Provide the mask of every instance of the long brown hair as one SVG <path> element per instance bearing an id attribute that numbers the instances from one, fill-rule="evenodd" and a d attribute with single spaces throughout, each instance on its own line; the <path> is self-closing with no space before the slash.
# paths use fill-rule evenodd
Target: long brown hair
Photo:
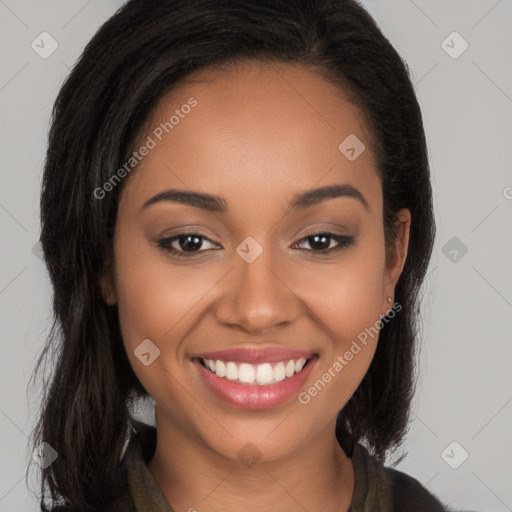
<path id="1" fill-rule="evenodd" d="M 41 413 L 33 435 L 34 450 L 44 441 L 57 451 L 59 459 L 41 471 L 41 507 L 48 487 L 52 504 L 62 503 L 80 510 L 104 510 L 118 492 L 113 479 L 127 437 L 138 426 L 130 414 L 130 399 L 148 395 L 131 368 L 123 344 L 116 307 L 104 304 L 98 280 L 111 255 L 120 185 L 100 200 L 93 193 L 115 174 L 133 151 L 138 134 L 159 99 L 190 72 L 212 65 L 247 59 L 301 64 L 314 68 L 354 97 L 372 130 L 384 196 L 383 227 L 388 248 L 394 240 L 393 220 L 399 208 L 410 208 L 412 219 L 407 260 L 395 290 L 395 299 L 403 308 L 392 321 L 382 324 L 377 352 L 363 381 L 338 416 L 335 435 L 348 454 L 355 443 L 364 439 L 372 452 L 381 459 L 404 439 L 414 387 L 414 355 L 418 332 L 419 292 L 431 255 L 435 232 L 428 158 L 420 109 L 405 64 L 366 11 L 352 0 L 131 0 L 103 25 L 92 38 L 61 89 L 54 106 L 41 194 L 41 244 L 53 289 L 54 323 L 35 370 L 34 379 L 45 360 L 53 364 L 53 373 L 44 380 Z"/>

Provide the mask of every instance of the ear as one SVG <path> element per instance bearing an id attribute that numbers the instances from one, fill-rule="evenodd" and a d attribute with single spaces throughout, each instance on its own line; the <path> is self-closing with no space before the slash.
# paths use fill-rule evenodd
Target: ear
<path id="1" fill-rule="evenodd" d="M 109 305 L 113 305 L 117 303 L 117 297 L 114 280 L 113 270 L 111 264 L 107 263 L 103 271 L 102 275 L 100 279 L 100 286 L 103 298 L 105 302 Z"/>
<path id="2" fill-rule="evenodd" d="M 397 219 L 394 226 L 396 238 L 387 255 L 385 268 L 382 304 L 382 314 L 384 315 L 388 313 L 394 301 L 387 301 L 388 297 L 394 298 L 394 290 L 397 282 L 402 272 L 405 262 L 408 250 L 410 226 L 411 224 L 411 214 L 409 209 L 403 208 L 397 212 Z"/>

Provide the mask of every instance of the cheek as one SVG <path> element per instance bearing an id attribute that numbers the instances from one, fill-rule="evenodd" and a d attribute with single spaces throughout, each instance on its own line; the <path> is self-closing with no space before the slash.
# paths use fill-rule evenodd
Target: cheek
<path id="1" fill-rule="evenodd" d="M 187 402 L 183 395 L 183 388 L 185 380 L 179 354 L 180 346 L 178 340 L 183 338 L 189 316 L 193 316 L 194 306 L 206 292 L 207 283 L 187 288 L 183 278 L 186 272 L 168 264 L 164 251 L 160 254 L 147 240 L 140 240 L 119 230 L 115 244 L 116 262 L 115 269 L 118 310 L 123 339 L 129 361 L 137 377 L 151 397 L 158 403 L 168 403 L 179 404 L 172 410 L 186 410 Z M 149 362 L 146 366 L 141 354 L 150 352 Z M 174 421 L 182 421 L 176 417 Z"/>
<path id="2" fill-rule="evenodd" d="M 182 404 L 181 409 L 186 410 L 187 402 L 183 397 L 183 388 L 190 386 L 184 365 L 186 344 L 181 340 L 186 340 L 187 334 L 200 323 L 200 316 L 208 299 L 208 295 L 225 273 L 225 269 L 206 265 L 202 267 L 188 264 L 172 265 L 165 251 L 157 250 L 148 241 L 131 236 L 120 229 L 116 241 L 116 284 L 119 318 L 125 348 L 133 370 L 144 387 L 156 402 Z M 137 356 L 141 351 L 143 341 L 149 339 L 160 351 L 157 358 L 148 366 L 144 365 Z"/>
<path id="3" fill-rule="evenodd" d="M 325 335 L 330 341 L 320 355 L 315 379 L 308 388 L 303 390 L 298 397 L 298 402 L 307 407 L 305 413 L 313 417 L 324 416 L 328 410 L 333 419 L 349 400 L 365 376 L 376 351 L 378 341 L 380 324 L 380 301 L 375 298 L 376 290 L 375 282 L 370 278 L 364 286 L 360 279 L 354 284 L 355 275 L 343 280 L 344 289 L 337 294 L 332 293 L 317 296 L 318 307 L 315 314 L 323 327 Z"/>
<path id="4" fill-rule="evenodd" d="M 323 325 L 330 336 L 337 351 L 344 351 L 347 344 L 367 328 L 373 326 L 380 318 L 382 299 L 384 268 L 384 252 L 383 239 L 380 244 L 378 232 L 373 235 L 361 239 L 356 247 L 351 248 L 336 264 L 306 264 L 289 280 L 296 285 L 292 288 L 308 307 L 319 325 Z"/>
<path id="5" fill-rule="evenodd" d="M 161 343 L 170 337 L 178 338 L 189 318 L 193 316 L 195 307 L 199 305 L 201 300 L 214 285 L 218 279 L 210 272 L 195 271 L 191 265 L 171 265 L 165 251 L 155 248 L 146 240 L 131 240 L 120 233 L 116 253 L 116 284 L 118 299 L 119 318 L 124 330 L 125 339 L 130 346 L 148 338 L 153 338 Z M 201 279 L 197 278 L 200 272 Z"/>
<path id="6" fill-rule="evenodd" d="M 299 396 L 299 402 L 308 407 L 313 416 L 317 407 L 320 415 L 322 410 L 330 410 L 333 416 L 346 404 L 364 377 L 375 353 L 379 334 L 383 279 L 384 253 L 380 245 L 375 243 L 363 244 L 339 265 L 334 266 L 326 271 L 312 271 L 308 285 L 303 277 L 303 287 L 297 294 L 303 297 L 318 325 L 322 326 L 323 333 L 330 342 L 321 354 L 316 381 Z"/>

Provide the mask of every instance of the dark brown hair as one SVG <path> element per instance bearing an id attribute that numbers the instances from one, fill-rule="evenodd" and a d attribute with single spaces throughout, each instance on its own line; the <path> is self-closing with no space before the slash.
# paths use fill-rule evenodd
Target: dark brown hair
<path id="1" fill-rule="evenodd" d="M 415 379 L 414 357 L 418 334 L 419 292 L 429 263 L 435 232 L 428 158 L 420 109 L 405 64 L 366 11 L 353 0 L 130 0 L 100 28 L 85 49 L 61 89 L 54 106 L 41 194 L 41 244 L 53 288 L 54 322 L 34 375 L 39 372 L 43 360 L 50 360 L 55 370 L 44 382 L 41 412 L 33 437 L 34 449 L 44 440 L 58 452 L 58 460 L 41 471 L 41 507 L 48 487 L 53 505 L 59 502 L 81 510 L 104 510 L 115 496 L 114 475 L 128 434 L 140 426 L 130 414 L 130 399 L 148 395 L 131 368 L 123 344 L 116 306 L 105 305 L 98 281 L 111 253 L 120 186 L 98 201 L 93 192 L 112 177 L 134 150 L 134 144 L 159 99 L 182 79 L 200 68 L 247 60 L 288 63 L 314 68 L 354 97 L 370 128 L 383 190 L 384 205 L 383 216 L 387 248 L 393 243 L 395 214 L 401 208 L 410 208 L 412 219 L 407 260 L 395 290 L 395 299 L 403 308 L 394 319 L 382 325 L 376 354 L 360 386 L 338 416 L 335 433 L 341 445 L 349 455 L 355 442 L 364 440 L 377 457 L 384 458 L 387 451 L 401 444 L 406 432 Z"/>

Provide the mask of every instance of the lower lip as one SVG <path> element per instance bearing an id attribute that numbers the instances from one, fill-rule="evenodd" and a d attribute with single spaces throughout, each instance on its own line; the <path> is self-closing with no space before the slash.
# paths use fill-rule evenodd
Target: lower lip
<path id="1" fill-rule="evenodd" d="M 199 360 L 194 359 L 193 363 L 197 368 L 199 373 L 211 390 L 215 392 L 221 399 L 233 406 L 249 409 L 264 409 L 278 406 L 285 402 L 301 389 L 311 372 L 317 358 L 315 357 L 308 361 L 301 371 L 288 378 L 283 380 L 269 385 L 247 384 L 240 384 L 218 376 L 204 367 Z"/>

